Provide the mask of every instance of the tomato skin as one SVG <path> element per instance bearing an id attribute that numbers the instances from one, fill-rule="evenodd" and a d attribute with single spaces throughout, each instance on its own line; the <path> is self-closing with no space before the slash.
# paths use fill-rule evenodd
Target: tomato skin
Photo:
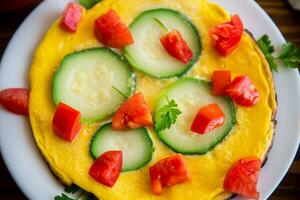
<path id="1" fill-rule="evenodd" d="M 150 168 L 150 175 L 152 190 L 154 194 L 162 194 L 163 192 L 162 188 L 164 187 L 171 186 L 188 181 L 190 179 L 190 175 L 186 164 L 182 155 L 178 154 L 169 157 L 161 160 L 151 167 Z"/>
<path id="2" fill-rule="evenodd" d="M 218 96 L 225 96 L 226 94 L 226 88 L 230 85 L 231 81 L 231 72 L 227 70 L 223 70 L 225 71 L 214 71 L 211 79 L 212 85 L 212 94 Z"/>
<path id="3" fill-rule="evenodd" d="M 175 58 L 179 60 L 185 64 L 188 64 L 191 60 L 193 58 L 193 54 L 191 50 L 188 46 L 186 42 L 183 38 L 178 30 L 173 30 L 167 34 L 160 39 L 161 42 L 164 47 L 169 54 Z"/>
<path id="4" fill-rule="evenodd" d="M 66 7 L 63 13 L 63 15 L 60 22 L 60 26 L 65 30 L 72 33 L 75 33 L 77 30 L 78 25 L 81 20 L 83 13 L 84 9 L 81 5 L 74 3 L 69 3 Z"/>
<path id="5" fill-rule="evenodd" d="M 226 91 L 229 96 L 233 99 L 233 101 L 240 105 L 247 107 L 253 106 L 254 105 L 259 102 L 260 97 L 259 93 L 252 82 L 248 76 L 237 76 L 227 88 Z"/>
<path id="6" fill-rule="evenodd" d="M 209 104 L 201 108 L 194 119 L 191 127 L 191 131 L 192 131 L 199 134 L 205 134 L 220 126 L 224 124 L 225 118 L 224 114 L 220 107 L 215 103 L 211 104 Z"/>
<path id="7" fill-rule="evenodd" d="M 241 159 L 234 163 L 229 170 L 228 170 L 224 180 L 224 186 L 223 184 L 224 189 L 230 192 L 245 196 L 249 198 L 258 199 L 259 193 L 257 192 L 256 185 L 257 187 L 258 178 L 261 166 L 261 161 L 259 158 L 255 157 L 248 157 Z"/>
<path id="8" fill-rule="evenodd" d="M 239 42 L 241 39 L 243 32 L 243 28 L 244 30 L 243 24 L 239 16 L 237 15 L 233 15 L 230 22 L 226 22 L 222 24 L 220 24 L 211 29 L 210 33 L 212 40 L 214 46 L 219 53 L 223 56 L 227 56 L 233 52 L 237 47 Z"/>
<path id="9" fill-rule="evenodd" d="M 55 133 L 59 136 L 67 141 L 72 142 L 77 134 L 78 134 L 82 126 L 80 123 L 80 119 L 81 115 L 80 112 L 63 103 L 59 103 L 59 104 L 54 115 L 52 122 L 52 126 L 54 133 Z"/>
<path id="10" fill-rule="evenodd" d="M 90 167 L 89 174 L 91 176 L 96 180 L 104 185 L 108 186 L 109 187 L 113 187 L 118 178 L 122 168 L 122 151 L 107 151 L 94 161 L 93 165 Z"/>
<path id="11" fill-rule="evenodd" d="M 8 89 L 7 89 L 0 91 L 0 105 L 1 105 L 9 111 L 16 114 L 24 115 L 28 115 L 28 109 L 29 93 L 28 89 L 22 88 L 10 88 Z"/>
<path id="12" fill-rule="evenodd" d="M 145 126 L 149 126 L 153 124 L 152 118 L 150 110 L 145 101 L 142 93 L 138 92 L 125 101 L 115 113 L 112 120 L 112 128 L 116 130 L 120 130 L 128 128 L 132 128 L 132 129 L 141 127 Z"/>
<path id="13" fill-rule="evenodd" d="M 100 42 L 105 45 L 115 48 L 122 48 L 127 45 L 132 44 L 134 41 L 132 36 L 127 26 L 123 23 L 122 23 L 120 18 L 115 11 L 111 9 L 106 13 L 102 15 L 98 18 L 95 21 L 94 29 L 95 35 Z"/>

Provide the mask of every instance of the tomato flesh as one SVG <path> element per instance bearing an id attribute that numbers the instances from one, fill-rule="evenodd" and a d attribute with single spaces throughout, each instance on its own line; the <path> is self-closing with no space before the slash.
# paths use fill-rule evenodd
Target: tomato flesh
<path id="1" fill-rule="evenodd" d="M 70 142 L 72 142 L 77 134 L 78 134 L 82 126 L 80 122 L 80 118 L 81 116 L 80 112 L 65 104 L 61 103 L 59 103 L 59 104 L 54 115 L 52 123 L 52 127 L 54 132 L 55 133 L 62 138 Z"/>
<path id="2" fill-rule="evenodd" d="M 192 131 L 199 134 L 205 134 L 220 126 L 224 124 L 225 118 L 224 114 L 220 107 L 215 103 L 211 104 L 209 104 L 201 108 L 194 119 L 191 127 L 191 131 Z"/>
<path id="3" fill-rule="evenodd" d="M 175 30 L 174 30 L 164 35 L 160 40 L 162 44 L 168 53 L 175 58 L 179 60 L 185 64 L 188 64 L 191 60 L 193 58 L 193 54 L 186 42 L 181 35 L 179 31 Z"/>
<path id="4" fill-rule="evenodd" d="M 122 168 L 122 151 L 107 151 L 94 161 L 93 165 L 91 166 L 89 171 L 89 175 L 99 182 L 106 186 L 111 187 L 114 185 L 118 178 Z"/>
<path id="5" fill-rule="evenodd" d="M 255 157 L 248 157 L 241 159 L 234 163 L 228 171 L 225 177 L 224 182 L 224 189 L 230 192 L 245 196 L 249 198 L 258 199 L 259 193 L 258 193 L 256 188 L 258 180 L 258 178 L 261 166 L 261 161 L 259 158 Z"/>
<path id="6" fill-rule="evenodd" d="M 226 22 L 222 24 L 220 24 L 214 27 L 210 32 L 213 44 L 216 49 L 221 55 L 226 56 L 230 54 L 237 48 L 238 44 L 241 39 L 243 32 L 243 28 L 244 30 L 243 24 L 239 16 L 237 15 L 233 15 L 230 22 Z"/>
<path id="7" fill-rule="evenodd" d="M 260 97 L 259 93 L 254 85 L 248 76 L 237 76 L 227 88 L 226 91 L 229 96 L 233 99 L 233 101 L 240 105 L 248 107 L 255 105 L 259 101 Z"/>
<path id="8" fill-rule="evenodd" d="M 74 3 L 69 3 L 65 9 L 61 20 L 60 22 L 60 26 L 65 30 L 73 33 L 77 31 L 77 29 L 78 25 L 81 20 L 83 13 L 84 9 L 81 5 Z"/>
<path id="9" fill-rule="evenodd" d="M 10 88 L 8 89 L 7 89 L 0 91 L 0 105 L 1 105 L 9 111 L 16 114 L 24 115 L 28 115 L 28 109 L 29 93 L 28 89 L 22 88 Z"/>
<path id="10" fill-rule="evenodd" d="M 111 9 L 106 13 L 102 15 L 98 18 L 95 20 L 94 31 L 97 38 L 102 44 L 115 48 L 122 48 L 127 45 L 132 44 L 134 41 L 132 36 L 128 28 L 125 24 L 121 22 L 120 18 L 115 11 Z"/>
<path id="11" fill-rule="evenodd" d="M 175 155 L 158 161 L 154 166 L 150 167 L 150 174 L 152 190 L 154 194 L 162 194 L 163 192 L 163 187 L 171 186 L 185 182 L 189 180 L 190 176 L 187 166 L 184 160 L 182 155 L 178 154 Z"/>
<path id="12" fill-rule="evenodd" d="M 112 128 L 118 130 L 129 128 L 133 128 L 132 129 L 141 127 L 145 126 L 149 126 L 153 123 L 151 114 L 150 110 L 145 101 L 142 93 L 138 92 L 132 96 L 120 106 L 120 107 L 115 113 L 112 120 Z"/>
<path id="13" fill-rule="evenodd" d="M 231 72 L 226 70 L 227 71 L 214 71 L 211 79 L 212 85 L 212 93 L 213 95 L 222 96 L 226 95 L 226 88 L 230 85 L 231 81 Z"/>

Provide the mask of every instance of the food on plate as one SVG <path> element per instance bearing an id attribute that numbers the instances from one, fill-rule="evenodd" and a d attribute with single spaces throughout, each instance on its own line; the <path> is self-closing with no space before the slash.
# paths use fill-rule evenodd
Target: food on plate
<path id="1" fill-rule="evenodd" d="M 61 27 L 67 31 L 72 32 L 76 32 L 78 25 L 81 20 L 84 10 L 85 9 L 81 6 L 75 3 L 69 3 L 66 7 L 60 22 Z"/>
<path id="2" fill-rule="evenodd" d="M 15 113 L 15 114 L 28 115 L 28 108 L 29 94 L 29 90 L 24 88 L 10 88 L 0 91 L 0 105 L 1 105 L 9 111 Z"/>
<path id="3" fill-rule="evenodd" d="M 70 142 L 72 142 L 82 127 L 80 120 L 81 115 L 79 111 L 76 110 L 69 106 L 62 103 L 59 103 L 59 104 L 56 110 L 53 118 L 52 125 L 53 130 L 57 135 Z"/>
<path id="4" fill-rule="evenodd" d="M 229 191 L 238 194 L 254 199 L 258 199 L 259 195 L 256 188 L 257 186 L 258 178 L 260 170 L 262 164 L 260 159 L 256 157 L 245 157 L 235 162 L 230 168 L 227 172 L 224 181 L 224 188 Z"/>
<path id="5" fill-rule="evenodd" d="M 151 161 L 153 152 L 154 151 L 153 146 L 152 140 L 149 136 L 148 132 L 146 128 L 131 129 L 123 131 L 114 130 L 111 123 L 101 126 L 100 128 L 95 134 L 92 139 L 90 147 L 90 152 L 93 158 L 96 159 L 103 153 L 110 150 L 115 150 L 117 149 L 123 151 L 123 160 L 122 171 L 129 171 L 136 170 L 141 168 Z"/>
<path id="6" fill-rule="evenodd" d="M 272 143 L 274 131 L 274 118 L 276 110 L 275 90 L 268 62 L 252 37 L 248 33 L 243 31 L 242 19 L 235 15 L 231 15 L 218 5 L 206 0 L 177 1 L 167 0 L 104 0 L 84 12 L 75 32 L 69 32 L 60 26 L 60 17 L 50 28 L 36 50 L 30 72 L 30 84 L 29 115 L 34 137 L 38 147 L 54 173 L 65 185 L 75 184 L 100 199 L 111 200 L 123 199 L 130 200 L 182 199 L 182 195 L 187 199 L 227 199 L 235 193 L 248 196 L 254 194 L 240 188 L 235 184 L 225 184 L 227 170 L 238 160 L 251 156 L 263 161 Z M 72 118 L 69 122 L 67 117 L 59 117 L 59 121 L 66 125 L 67 131 L 60 125 L 54 130 L 52 122 L 56 110 L 60 109 L 61 105 L 72 108 Z M 234 179 L 238 174 L 234 174 L 233 179 L 247 186 L 241 179 Z M 166 36 L 169 41 L 165 44 L 161 41 Z M 251 165 L 253 171 L 257 172 L 257 165 Z M 253 178 L 251 184 L 252 189 L 257 182 Z M 175 47 L 175 51 L 170 51 L 170 47 Z M 63 137 L 56 136 L 60 131 Z"/>

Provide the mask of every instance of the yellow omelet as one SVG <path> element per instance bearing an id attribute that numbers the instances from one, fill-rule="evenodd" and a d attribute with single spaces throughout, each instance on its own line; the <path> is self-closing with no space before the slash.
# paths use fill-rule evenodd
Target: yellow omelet
<path id="1" fill-rule="evenodd" d="M 226 172 L 235 161 L 246 156 L 257 156 L 264 159 L 272 143 L 274 128 L 273 120 L 276 109 L 275 91 L 271 74 L 268 64 L 253 39 L 248 33 L 244 32 L 238 48 L 230 55 L 226 57 L 219 56 L 212 44 L 209 33 L 212 27 L 230 20 L 230 15 L 221 7 L 206 0 L 103 0 L 91 9 L 85 12 L 76 33 L 71 34 L 61 29 L 59 25 L 59 18 L 50 28 L 36 50 L 30 72 L 30 85 L 31 89 L 29 105 L 30 120 L 35 140 L 42 154 L 52 170 L 63 183 L 67 185 L 75 184 L 103 200 L 165 200 L 169 199 L 176 200 L 187 199 L 196 200 L 227 199 L 231 194 L 223 189 L 223 183 Z M 184 156 L 191 175 L 191 180 L 165 189 L 163 195 L 154 195 L 151 190 L 149 167 L 161 159 L 174 154 L 174 152 L 160 141 L 152 128 L 148 128 L 155 149 L 151 162 L 139 170 L 122 173 L 113 188 L 104 186 L 89 176 L 88 171 L 94 161 L 89 152 L 90 142 L 97 129 L 106 122 L 102 121 L 95 123 L 85 124 L 76 138 L 72 143 L 66 142 L 52 132 L 52 120 L 56 107 L 52 99 L 52 82 L 55 71 L 65 56 L 72 52 L 93 47 L 98 47 L 102 46 L 94 35 L 94 19 L 113 8 L 127 26 L 141 13 L 152 8 L 167 8 L 176 10 L 187 16 L 199 31 L 201 36 L 202 52 L 200 57 L 193 67 L 185 76 L 209 80 L 214 70 L 230 70 L 233 77 L 240 75 L 248 75 L 260 93 L 260 101 L 252 108 L 236 106 L 236 115 L 237 123 L 226 138 L 212 150 L 203 155 Z M 156 79 L 136 71 L 136 77 L 137 91 L 142 91 L 152 112 L 159 93 L 168 87 L 177 78 L 165 79 Z"/>

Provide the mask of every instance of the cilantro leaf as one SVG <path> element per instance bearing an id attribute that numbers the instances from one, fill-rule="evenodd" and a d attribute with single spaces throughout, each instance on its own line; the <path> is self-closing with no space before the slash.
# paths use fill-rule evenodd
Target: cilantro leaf
<path id="1" fill-rule="evenodd" d="M 91 8 L 96 4 L 102 0 L 79 0 L 79 2 L 81 5 L 87 9 L 90 9 Z"/>
<path id="2" fill-rule="evenodd" d="M 290 68 L 299 68 L 300 66 L 300 48 L 298 48 L 293 44 L 289 42 L 283 45 L 279 56 L 278 59 L 283 63 L 285 67 Z"/>
<path id="3" fill-rule="evenodd" d="M 178 107 L 177 103 L 172 99 L 170 102 L 167 98 L 168 103 L 160 108 L 157 112 L 155 124 L 155 129 L 157 132 L 161 131 L 165 129 L 169 129 L 171 126 L 171 125 L 175 123 L 179 114 L 181 114 L 181 112 L 178 108 Z"/>
<path id="4" fill-rule="evenodd" d="M 257 40 L 258 47 L 259 46 L 266 58 L 271 68 L 271 70 L 278 72 L 278 66 L 276 62 L 276 58 L 271 54 L 273 54 L 275 50 L 273 44 L 272 46 L 271 41 L 268 35 L 265 34 L 260 38 Z"/>
<path id="5" fill-rule="evenodd" d="M 80 189 L 78 186 L 73 184 L 74 185 L 68 186 L 66 186 L 64 190 L 66 193 L 73 194 L 79 191 Z"/>
<path id="6" fill-rule="evenodd" d="M 55 196 L 54 200 L 74 200 L 74 199 L 69 197 L 63 193 L 62 192 L 61 196 L 57 195 L 58 196 Z"/>

